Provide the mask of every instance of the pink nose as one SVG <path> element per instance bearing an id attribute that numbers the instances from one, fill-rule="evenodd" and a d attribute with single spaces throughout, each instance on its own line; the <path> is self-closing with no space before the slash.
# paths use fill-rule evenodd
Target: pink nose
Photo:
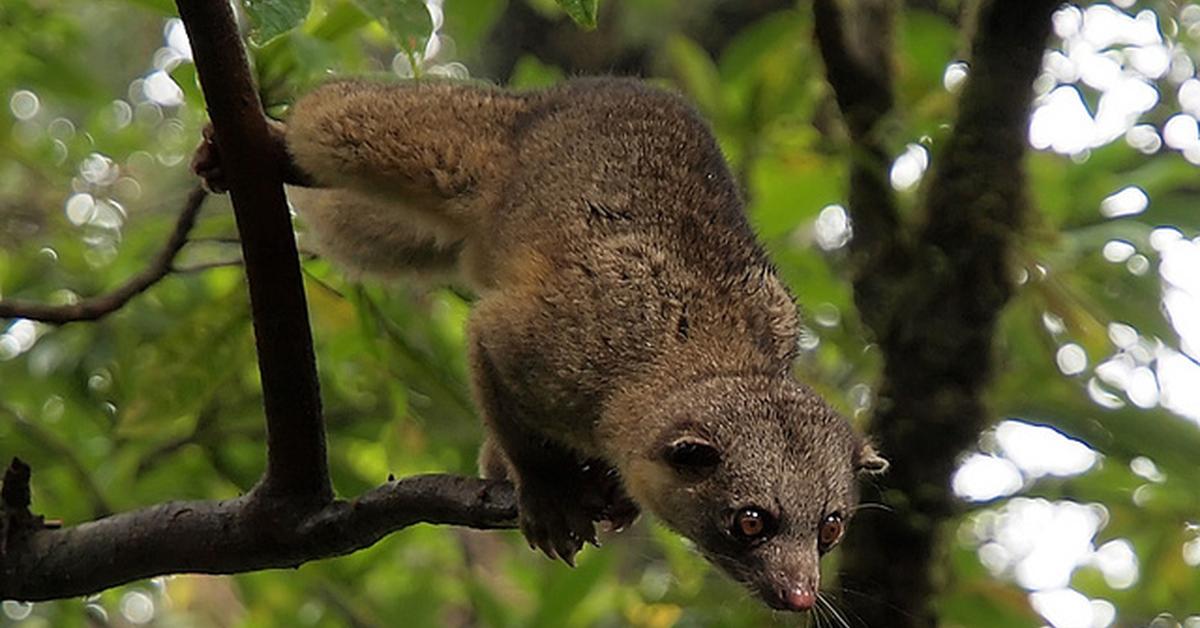
<path id="1" fill-rule="evenodd" d="M 814 607 L 816 603 L 816 596 L 814 591 L 804 588 L 794 588 L 787 592 L 785 597 L 788 605 L 792 610 L 799 611 L 807 611 Z"/>

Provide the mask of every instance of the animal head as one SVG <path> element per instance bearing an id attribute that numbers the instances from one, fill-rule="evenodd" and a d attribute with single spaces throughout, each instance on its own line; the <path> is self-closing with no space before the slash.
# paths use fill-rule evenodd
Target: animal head
<path id="1" fill-rule="evenodd" d="M 652 423 L 663 427 L 626 463 L 625 484 L 634 499 L 679 533 L 693 541 L 703 555 L 775 609 L 805 611 L 814 606 L 819 583 L 819 558 L 839 543 L 858 501 L 857 475 L 882 472 L 888 463 L 815 393 L 790 379 L 729 377 L 709 380 L 683 389 L 649 412 L 661 415 Z"/>

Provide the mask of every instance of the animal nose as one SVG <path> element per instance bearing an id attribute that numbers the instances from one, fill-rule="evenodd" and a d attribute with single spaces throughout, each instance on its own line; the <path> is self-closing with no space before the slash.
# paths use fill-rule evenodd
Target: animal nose
<path id="1" fill-rule="evenodd" d="M 811 589 L 803 587 L 796 587 L 787 591 L 784 597 L 787 604 L 790 609 L 796 611 L 807 611 L 814 607 L 816 603 L 816 593 Z"/>

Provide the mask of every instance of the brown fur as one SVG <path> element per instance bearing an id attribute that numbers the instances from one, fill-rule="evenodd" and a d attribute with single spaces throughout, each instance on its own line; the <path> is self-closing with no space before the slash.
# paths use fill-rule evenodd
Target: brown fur
<path id="1" fill-rule="evenodd" d="M 532 545 L 570 562 L 584 540 L 594 540 L 593 521 L 606 518 L 623 525 L 637 513 L 627 496 L 697 543 L 704 553 L 774 606 L 787 608 L 788 592 L 816 589 L 816 529 L 827 514 L 854 510 L 854 472 L 884 464 L 821 399 L 789 375 L 799 325 L 795 306 L 748 226 L 739 194 L 712 135 L 697 114 L 678 97 L 631 80 L 590 79 L 528 94 L 459 84 L 380 84 L 344 81 L 323 86 L 297 103 L 285 136 L 296 166 L 320 187 L 293 199 L 326 255 L 361 272 L 388 275 L 404 268 L 457 264 L 481 295 L 470 321 L 470 358 L 477 400 L 490 434 L 480 462 L 488 474 L 510 477 L 518 487 L 522 530 Z M 749 548 L 728 535 L 734 512 L 745 506 L 760 506 L 778 516 L 779 528 L 768 542 Z M 686 473 L 666 462 L 665 452 L 680 437 L 700 440 L 720 452 L 720 464 L 702 474 Z"/>

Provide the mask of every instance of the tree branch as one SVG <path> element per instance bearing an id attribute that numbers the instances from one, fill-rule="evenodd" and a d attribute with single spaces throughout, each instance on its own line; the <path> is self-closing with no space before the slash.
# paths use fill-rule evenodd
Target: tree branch
<path id="1" fill-rule="evenodd" d="M 815 34 L 818 46 L 825 64 L 827 77 L 851 135 L 858 142 L 870 136 L 880 121 L 892 111 L 894 101 L 892 83 L 892 47 L 895 6 L 894 0 L 854 0 L 851 17 L 844 15 L 838 0 L 813 0 Z"/>
<path id="2" fill-rule="evenodd" d="M 271 495 L 288 495 L 321 503 L 331 499 L 323 420 L 311 333 L 295 241 L 283 189 L 284 171 L 290 160 L 279 143 L 275 142 L 253 84 L 245 52 L 229 3 L 204 0 L 177 0 L 179 12 L 189 36 L 200 82 L 205 96 L 224 173 L 228 182 L 243 252 L 262 384 L 267 430 L 267 469 L 260 487 Z"/>
<path id="3" fill-rule="evenodd" d="M 990 378 L 990 356 L 995 320 L 1013 292 L 1010 256 L 1028 216 L 1029 204 L 1023 161 L 1027 144 L 1027 127 L 1034 94 L 1031 86 L 1039 71 L 1051 25 L 1051 15 L 1061 0 L 1033 0 L 1017 3 L 990 0 L 982 4 L 974 41 L 970 74 L 959 101 L 959 116 L 951 133 L 935 160 L 924 208 L 926 218 L 916 239 L 922 257 L 930 261 L 918 280 L 904 287 L 905 311 L 884 341 L 909 362 L 915 357 L 928 367 L 931 381 L 941 377 L 973 389 L 981 388 Z"/>
<path id="4" fill-rule="evenodd" d="M 1039 71 L 1051 28 L 1051 14 L 1062 4 L 1062 0 L 1029 0 L 1019 3 L 985 2 L 979 16 L 970 72 L 959 101 L 959 117 L 934 169 L 927 203 L 928 217 L 922 240 L 945 250 L 978 249 L 978 243 L 966 243 L 961 237 L 963 229 L 1007 239 L 1023 226 L 1028 207 L 1023 159 L 1027 144 L 1027 129 L 1033 98 L 1032 84 Z M 986 247 L 980 255 L 996 258 L 998 251 Z M 975 212 L 956 211 L 965 205 L 977 208 Z"/>
<path id="5" fill-rule="evenodd" d="M 445 475 L 419 476 L 390 482 L 351 501 L 333 500 L 325 454 L 324 430 L 310 331 L 295 244 L 280 177 L 287 162 L 278 143 L 269 142 L 269 131 L 252 83 L 229 3 L 204 0 L 179 0 L 180 12 L 189 35 L 233 200 L 248 281 L 266 412 L 268 461 L 263 478 L 248 495 L 225 501 L 170 502 L 64 529 L 30 513 L 29 467 L 15 460 L 5 479 L 0 524 L 0 599 L 41 600 L 87 594 L 140 578 L 180 572 L 233 573 L 299 565 L 311 560 L 345 554 L 370 546 L 386 534 L 420 522 L 487 528 L 513 527 L 517 512 L 513 487 L 510 483 Z M 165 256 L 160 266 L 169 269 L 171 256 Z"/>
<path id="6" fill-rule="evenodd" d="M 111 293 L 85 299 L 73 304 L 58 306 L 19 300 L 0 300 L 0 318 L 21 318 L 59 325 L 77 321 L 95 321 L 121 308 L 133 298 L 171 273 L 173 260 L 188 242 L 188 234 L 194 225 L 207 193 L 198 186 L 188 196 L 174 228 L 167 242 L 147 267 Z"/>
<path id="7" fill-rule="evenodd" d="M 143 578 L 176 573 L 231 574 L 273 568 L 293 568 L 313 560 L 347 554 L 370 546 L 388 534 L 418 523 L 444 524 L 486 529 L 513 527 L 516 516 L 515 493 L 510 483 L 448 475 L 422 475 L 389 482 L 351 501 L 336 500 L 302 515 L 294 509 L 294 500 L 274 500 L 257 490 L 239 498 L 222 501 L 169 502 L 64 529 L 20 530 L 26 541 L 9 546 L 7 555 L 0 553 L 0 599 L 36 601 L 84 595 Z M 24 487 L 28 492 L 28 470 L 25 466 Z M 20 492 L 19 482 L 13 482 L 14 492 Z M 6 498 L 10 482 L 4 482 Z"/>
<path id="8" fill-rule="evenodd" d="M 865 323 L 878 335 L 891 325 L 886 315 L 894 310 L 897 280 L 909 266 L 910 244 L 899 214 L 889 175 L 890 158 L 883 135 L 883 127 L 894 106 L 892 78 L 892 51 L 896 0 L 855 0 L 849 15 L 844 14 L 837 0 L 814 0 L 814 34 L 825 65 L 826 75 L 846 125 L 851 143 L 848 202 L 848 209 L 852 220 L 853 236 L 849 244 L 856 305 Z"/>
<path id="9" fill-rule="evenodd" d="M 885 327 L 874 329 L 886 358 L 874 428 L 880 447 L 893 463 L 883 483 L 894 488 L 883 493 L 896 512 L 852 528 L 843 554 L 844 584 L 867 594 L 856 610 L 866 625 L 931 626 L 938 624 L 932 601 L 941 577 L 937 570 L 944 526 L 962 507 L 949 488 L 959 454 L 973 444 L 992 418 L 982 395 L 992 376 L 993 345 L 998 317 L 1013 292 L 1009 259 L 1029 211 L 1023 164 L 1033 88 L 1058 0 L 985 0 L 978 15 L 970 76 L 959 99 L 959 116 L 949 137 L 935 159 L 923 204 L 925 218 L 913 241 L 913 263 L 896 282 Z"/>

